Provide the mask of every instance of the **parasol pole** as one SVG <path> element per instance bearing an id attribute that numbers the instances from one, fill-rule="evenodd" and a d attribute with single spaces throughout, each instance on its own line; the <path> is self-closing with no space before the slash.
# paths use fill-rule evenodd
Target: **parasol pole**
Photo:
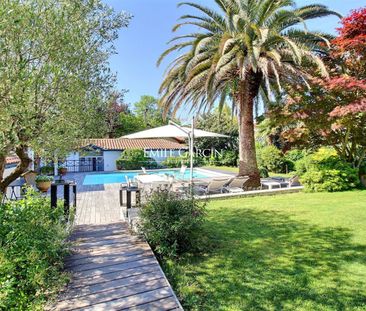
<path id="1" fill-rule="evenodd" d="M 190 184 L 193 185 L 193 174 L 194 156 L 194 118 L 193 116 L 192 121 L 190 136 L 191 137 L 190 140 Z"/>

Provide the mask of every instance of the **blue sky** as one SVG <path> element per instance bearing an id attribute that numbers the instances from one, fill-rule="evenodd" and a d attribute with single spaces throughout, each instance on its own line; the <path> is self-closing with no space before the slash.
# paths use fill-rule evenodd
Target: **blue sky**
<path id="1" fill-rule="evenodd" d="M 137 102 L 141 95 L 158 95 L 158 89 L 164 73 L 164 64 L 159 68 L 156 67 L 156 61 L 160 55 L 167 47 L 166 43 L 173 37 L 171 30 L 176 23 L 178 18 L 182 15 L 193 11 L 185 7 L 177 8 L 177 4 L 182 0 L 103 0 L 118 11 L 125 10 L 134 16 L 129 27 L 120 31 L 120 36 L 116 44 L 118 54 L 113 56 L 110 61 L 112 70 L 117 73 L 118 81 L 118 89 L 128 89 L 129 93 L 126 96 L 126 103 L 132 103 Z M 359 8 L 366 5 L 366 0 L 316 0 L 312 1 L 304 0 L 298 0 L 296 5 L 300 6 L 312 3 L 319 3 L 324 4 L 343 15 L 347 15 L 351 9 Z M 318 19 L 308 23 L 308 28 L 312 30 L 317 30 L 335 34 L 335 28 L 339 26 L 339 20 L 335 16 L 326 18 Z M 198 0 L 195 2 L 213 7 L 213 0 Z M 184 112 L 179 116 L 185 119 Z"/>

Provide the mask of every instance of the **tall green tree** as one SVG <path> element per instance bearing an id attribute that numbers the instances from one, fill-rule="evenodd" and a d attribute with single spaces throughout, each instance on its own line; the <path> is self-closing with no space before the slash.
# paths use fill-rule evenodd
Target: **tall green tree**
<path id="1" fill-rule="evenodd" d="M 119 137 L 137 132 L 141 131 L 146 129 L 146 125 L 143 118 L 136 115 L 129 111 L 130 112 L 122 112 L 119 116 L 119 124 L 117 132 L 117 137 Z"/>
<path id="2" fill-rule="evenodd" d="M 177 111 L 182 105 L 187 104 L 198 111 L 212 107 L 216 102 L 223 103 L 227 94 L 231 94 L 238 111 L 240 146 L 239 175 L 250 175 L 253 185 L 259 185 L 259 173 L 256 158 L 253 114 L 255 101 L 261 93 L 270 96 L 271 92 L 282 92 L 281 80 L 303 84 L 308 75 L 302 69 L 303 63 L 310 63 L 326 77 L 327 73 L 319 54 L 326 52 L 327 44 L 326 35 L 307 31 L 305 24 L 306 20 L 336 14 L 323 5 L 309 5 L 296 9 L 295 1 L 287 0 L 215 0 L 219 12 L 196 3 L 186 2 L 179 4 L 193 7 L 203 15 L 183 15 L 180 23 L 173 27 L 175 31 L 186 25 L 198 27 L 197 32 L 179 36 L 172 39 L 172 46 L 164 52 L 158 61 L 158 65 L 170 53 L 182 50 L 186 51 L 170 64 L 160 89 L 161 95 L 161 104 L 167 109 L 173 108 L 173 112 Z"/>
<path id="3" fill-rule="evenodd" d="M 158 99 L 152 96 L 147 95 L 143 95 L 138 102 L 134 103 L 134 112 L 137 117 L 144 120 L 145 126 L 147 128 L 152 128 L 167 124 L 165 119 L 164 121 L 163 113 L 162 109 L 158 106 Z"/>
<path id="4" fill-rule="evenodd" d="M 233 114 L 230 107 L 225 104 L 222 109 L 216 108 L 212 111 L 204 114 L 198 118 L 196 123 L 196 127 L 204 129 L 208 131 L 224 134 L 230 137 L 226 139 L 218 138 L 202 138 L 198 139 L 195 143 L 195 147 L 201 149 L 201 150 L 215 148 L 217 151 L 230 150 L 234 151 L 237 155 L 238 151 L 238 125 L 237 118 Z"/>
<path id="5" fill-rule="evenodd" d="M 114 51 L 113 42 L 117 38 L 119 28 L 127 26 L 130 18 L 128 14 L 115 12 L 99 0 L 26 0 L 22 1 L 4 0 L 0 6 L 0 129 L 0 193 L 5 191 L 6 187 L 26 170 L 31 161 L 27 153 L 30 148 L 39 155 L 52 157 L 56 154 L 62 156 L 73 147 L 79 138 L 93 136 L 96 130 L 92 123 L 98 116 L 99 109 L 107 100 L 115 80 L 108 67 L 108 58 Z M 5 156 L 14 151 L 20 159 L 20 163 L 9 177 L 4 178 Z"/>

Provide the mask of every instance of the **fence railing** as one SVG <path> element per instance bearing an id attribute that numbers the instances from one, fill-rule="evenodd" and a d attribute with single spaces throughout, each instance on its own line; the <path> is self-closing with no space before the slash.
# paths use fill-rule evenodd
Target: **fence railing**
<path id="1" fill-rule="evenodd" d="M 86 158 L 88 159 L 76 160 L 68 160 L 63 163 L 63 166 L 67 168 L 68 172 L 84 172 L 103 171 L 104 169 L 104 160 L 101 158 Z"/>
<path id="2" fill-rule="evenodd" d="M 1 201 L 0 203 L 4 203 L 10 201 L 20 200 L 24 195 L 25 194 L 23 186 L 19 184 L 20 185 L 11 185 L 7 187 L 5 194 L 1 196 Z"/>

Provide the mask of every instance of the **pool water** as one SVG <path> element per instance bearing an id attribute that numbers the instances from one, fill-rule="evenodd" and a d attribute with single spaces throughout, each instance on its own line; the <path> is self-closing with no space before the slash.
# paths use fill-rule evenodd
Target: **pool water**
<path id="1" fill-rule="evenodd" d="M 132 179 L 140 173 L 143 172 L 122 171 L 124 172 L 114 173 L 94 174 L 86 175 L 83 182 L 83 185 L 96 185 L 107 184 L 122 183 L 126 182 L 125 176 L 128 176 L 129 179 Z M 179 170 L 156 170 L 152 172 L 148 172 L 148 174 L 155 174 L 162 175 L 166 174 L 173 175 L 175 179 L 182 180 L 189 180 L 190 176 L 190 172 L 188 169 L 183 176 Z M 201 171 L 194 170 L 193 178 L 209 178 L 210 176 Z"/>

